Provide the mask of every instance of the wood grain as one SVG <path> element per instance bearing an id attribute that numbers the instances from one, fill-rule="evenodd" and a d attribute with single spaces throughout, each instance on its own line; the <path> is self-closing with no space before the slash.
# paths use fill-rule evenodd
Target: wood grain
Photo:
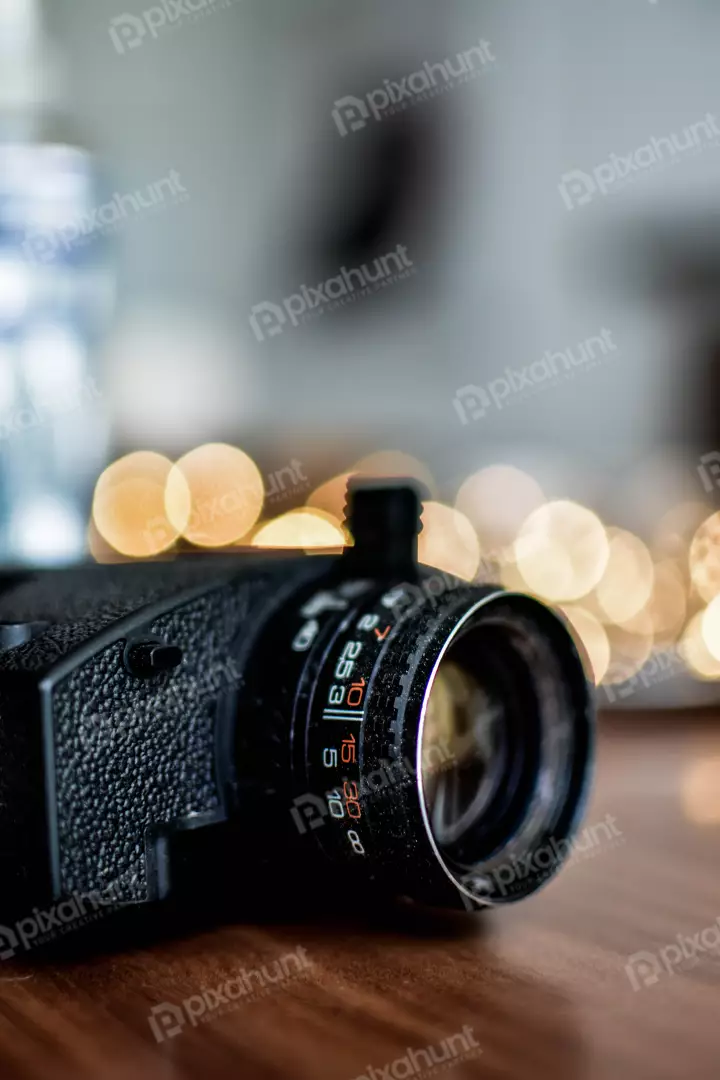
<path id="1" fill-rule="evenodd" d="M 95 955 L 51 960 L 27 957 L 0 963 L 0 1076 L 124 1080 L 233 1077 L 347 1080 L 413 1075 L 398 1061 L 410 1049 L 437 1048 L 468 1025 L 479 1049 L 435 1069 L 431 1076 L 510 1078 L 544 1077 L 613 1080 L 623 1078 L 717 1080 L 720 1073 L 720 952 L 704 951 L 661 973 L 654 984 L 634 989 L 625 967 L 632 953 L 659 950 L 712 926 L 720 916 L 720 723 L 716 717 L 620 716 L 603 721 L 599 743 L 598 778 L 585 823 L 591 829 L 611 816 L 617 837 L 599 829 L 585 835 L 585 849 L 543 893 L 518 905 L 486 915 L 437 919 L 411 914 L 379 926 L 338 921 L 272 925 L 229 925 Z M 214 1007 L 175 1036 L 156 1042 L 147 1017 L 160 1002 L 179 1004 L 249 970 L 268 967 L 301 945 L 312 967 L 253 993 Z"/>

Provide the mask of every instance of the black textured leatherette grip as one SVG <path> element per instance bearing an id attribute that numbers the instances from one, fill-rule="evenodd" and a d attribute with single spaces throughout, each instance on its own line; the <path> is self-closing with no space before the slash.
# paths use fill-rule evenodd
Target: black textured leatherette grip
<path id="1" fill-rule="evenodd" d="M 0 856 L 7 895 L 23 892 L 24 867 L 40 857 L 36 849 L 45 846 L 45 771 L 37 685 L 60 661 L 71 662 L 77 649 L 91 649 L 98 634 L 113 635 L 115 624 L 152 606 L 168 610 L 144 625 L 144 631 L 182 647 L 184 658 L 180 668 L 148 680 L 132 677 L 123 666 L 124 637 L 118 628 L 118 641 L 85 658 L 51 690 L 54 760 L 46 763 L 54 778 L 55 796 L 48 806 L 48 820 L 56 822 L 61 894 L 112 887 L 118 900 L 144 901 L 149 894 L 145 848 L 145 830 L 218 809 L 220 797 L 215 778 L 214 702 L 238 673 L 227 665 L 229 645 L 241 630 L 257 622 L 281 567 L 257 561 L 197 559 L 195 563 L 86 568 L 58 573 L 38 574 L 0 594 L 0 622 L 44 622 L 50 624 L 33 642 L 0 653 Z M 191 601 L 181 595 L 197 589 Z"/>
<path id="2" fill-rule="evenodd" d="M 215 714 L 218 695 L 237 675 L 228 665 L 229 647 L 244 622 L 261 583 L 256 581 L 231 586 L 208 593 L 148 623 L 148 632 L 183 649 L 184 661 L 178 669 L 148 680 L 133 677 L 123 668 L 123 640 L 106 648 L 57 687 L 53 695 L 58 832 L 62 893 L 112 886 L 119 899 L 138 902 L 148 898 L 147 861 L 145 855 L 145 830 L 219 810 L 221 795 L 215 772 Z"/>
<path id="3" fill-rule="evenodd" d="M 214 578 L 219 582 L 231 572 L 227 560 L 218 560 L 218 566 L 211 566 L 199 558 L 196 563 L 141 564 L 119 567 L 92 566 L 59 572 L 40 573 L 0 593 L 0 622 L 45 622 L 50 624 L 45 632 L 27 644 L 0 654 L 0 680 L 4 671 L 41 671 L 120 619 L 146 606 L 205 584 L 212 585 Z"/>

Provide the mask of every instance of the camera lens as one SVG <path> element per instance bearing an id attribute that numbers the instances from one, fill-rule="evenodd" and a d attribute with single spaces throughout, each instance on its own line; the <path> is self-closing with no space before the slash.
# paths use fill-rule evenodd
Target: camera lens
<path id="1" fill-rule="evenodd" d="M 485 601 L 447 638 L 428 684 L 421 715 L 419 784 L 424 822 L 438 860 L 457 885 L 497 903 L 520 898 L 540 887 L 558 868 L 567 852 L 580 805 L 590 746 L 589 710 L 571 645 L 562 626 L 551 613 L 529 598 L 500 594 Z M 438 746 L 450 749 L 447 768 L 437 770 Z"/>
<path id="2" fill-rule="evenodd" d="M 527 704 L 517 692 L 518 667 L 502 631 L 493 636 L 480 627 L 453 640 L 428 688 L 422 731 L 421 783 L 429 829 L 441 854 L 449 856 L 467 846 L 492 845 L 491 836 L 509 830 L 527 798 L 533 774 L 527 769 L 530 733 L 524 721 Z M 442 747 L 447 748 L 450 765 L 441 771 L 432 765 Z"/>
<path id="3" fill-rule="evenodd" d="M 280 604 L 253 653 L 239 707 L 235 752 L 238 774 L 245 778 L 239 814 L 254 784 L 259 813 L 271 798 L 286 825 L 286 839 L 305 871 L 313 850 L 363 884 L 430 905 L 467 908 L 514 901 L 535 891 L 556 872 L 566 855 L 582 809 L 591 755 L 592 705 L 583 665 L 571 636 L 559 618 L 535 599 L 489 587 L 472 587 L 446 575 L 423 572 L 412 583 L 391 584 L 366 578 L 325 580 L 323 588 L 314 583 Z"/>

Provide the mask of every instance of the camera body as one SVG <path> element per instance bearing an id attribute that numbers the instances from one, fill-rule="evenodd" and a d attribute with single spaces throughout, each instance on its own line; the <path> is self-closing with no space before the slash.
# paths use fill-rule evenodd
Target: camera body
<path id="1" fill-rule="evenodd" d="M 425 904 L 468 909 L 513 901 L 538 889 L 558 870 L 583 809 L 592 746 L 592 701 L 580 656 L 563 622 L 537 600 L 490 585 L 473 585 L 416 563 L 420 504 L 411 487 L 352 492 L 348 522 L 355 542 L 339 556 L 267 553 L 40 573 L 0 584 L 0 858 L 4 886 L 0 919 L 74 898 L 129 907 L 213 891 L 217 871 L 228 868 L 249 894 L 288 895 L 324 880 L 333 896 L 342 876 L 347 893 L 406 896 Z M 539 849 L 555 853 L 508 892 L 507 866 Z"/>
<path id="2" fill-rule="evenodd" d="M 0 707 L 0 736 L 4 750 L 0 781 L 0 849 L 4 902 L 20 909 L 79 893 L 109 893 L 117 903 L 140 903 L 163 898 L 172 887 L 163 845 L 172 831 L 226 821 L 232 801 L 233 771 L 220 752 L 232 740 L 232 731 L 220 730 L 226 712 L 220 708 L 239 694 L 245 660 L 268 617 L 291 594 L 328 569 L 328 559 L 262 559 L 251 556 L 230 561 L 107 567 L 41 573 L 6 589 L 0 598 Z"/>

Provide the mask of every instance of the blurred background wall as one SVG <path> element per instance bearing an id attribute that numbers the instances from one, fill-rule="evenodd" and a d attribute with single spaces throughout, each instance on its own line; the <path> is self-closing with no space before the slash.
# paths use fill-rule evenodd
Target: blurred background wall
<path id="1" fill-rule="evenodd" d="M 720 12 L 705 1 L 551 0 L 547 3 L 450 2 L 343 5 L 315 0 L 299 11 L 289 3 L 248 0 L 214 5 L 193 23 L 169 26 L 118 56 L 107 31 L 111 18 L 151 7 L 136 0 L 54 0 L 47 12 L 69 61 L 71 108 L 79 130 L 98 149 L 116 189 L 132 191 L 177 169 L 189 201 L 129 225 L 118 236 L 122 268 L 117 335 L 132 334 L 146 318 L 167 318 L 168 358 L 124 354 L 112 374 L 117 435 L 130 441 L 165 438 L 170 442 L 255 428 L 296 433 L 379 433 L 432 444 L 446 470 L 495 442 L 545 444 L 605 469 L 626 465 L 677 431 L 671 395 L 677 326 L 609 286 L 623 270 L 622 222 L 636 209 L 679 214 L 702 195 L 712 213 L 720 152 L 717 146 L 652 175 L 638 175 L 630 187 L 569 212 L 557 189 L 563 173 L 593 166 L 702 119 L 720 104 L 715 42 Z M 428 105 L 410 106 L 396 127 L 401 161 L 410 210 L 399 195 L 384 229 L 418 261 L 417 279 L 360 310 L 258 345 L 247 322 L 253 303 L 280 298 L 337 270 L 353 249 L 343 245 L 394 148 L 378 148 L 379 131 L 366 129 L 341 139 L 331 118 L 332 103 L 474 46 L 482 38 L 497 57 L 477 78 Z M 489 415 L 480 428 L 460 429 L 451 403 L 455 391 L 589 338 L 611 328 L 620 354 L 604 370 Z M 600 242 L 614 228 L 618 234 L 603 290 L 582 278 Z M 183 324 L 196 317 L 215 342 L 195 358 Z M 170 387 L 165 377 L 170 363 L 184 375 Z"/>
<path id="2" fill-rule="evenodd" d="M 717 510 L 717 343 L 714 313 L 720 279 L 720 71 L 716 62 L 720 9 L 709 0 L 444 0 L 371 0 L 355 5 L 309 0 L 300 8 L 283 0 L 53 0 L 45 5 L 48 28 L 65 61 L 65 111 L 77 140 L 97 155 L 105 196 L 124 196 L 166 183 L 155 208 L 130 212 L 110 230 L 116 281 L 115 306 L 101 353 L 103 401 L 109 420 L 108 460 L 141 448 L 177 457 L 204 441 L 242 444 L 268 473 L 298 459 L 312 489 L 372 451 L 389 448 L 419 457 L 436 481 L 435 496 L 453 504 L 462 482 L 484 466 L 512 465 L 533 476 L 548 498 L 574 499 L 642 538 L 656 559 L 675 557 L 691 593 L 688 553 L 695 530 Z M 368 294 L 314 305 L 318 285 L 401 252 L 404 272 L 383 272 Z M 714 596 L 714 584 L 683 609 L 682 625 Z M 483 498 L 513 504 L 513 491 L 501 484 L 483 489 Z M 443 93 L 422 93 L 422 77 L 433 65 Z M 437 65 L 450 59 L 459 75 L 438 76 Z"/>

